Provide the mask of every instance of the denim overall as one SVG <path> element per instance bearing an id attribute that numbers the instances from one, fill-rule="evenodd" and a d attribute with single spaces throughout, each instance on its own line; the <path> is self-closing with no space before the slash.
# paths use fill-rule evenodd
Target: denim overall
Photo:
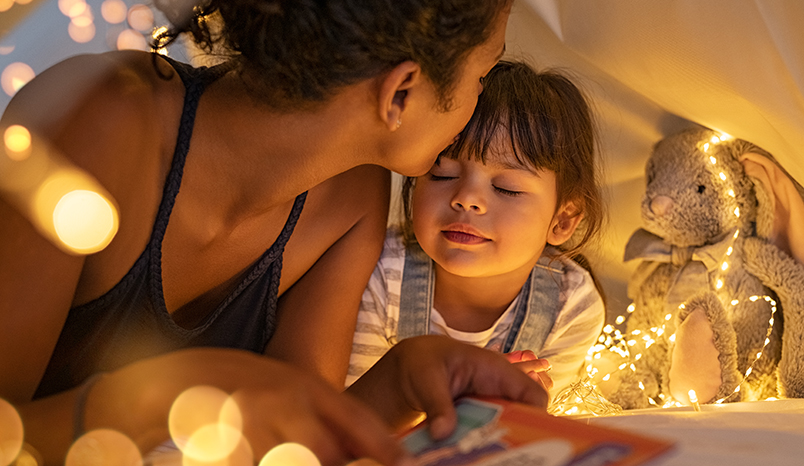
<path id="1" fill-rule="evenodd" d="M 555 274 L 564 274 L 563 264 L 543 254 L 520 292 L 520 298 L 514 311 L 515 314 L 511 330 L 501 350 L 504 353 L 521 350 L 531 350 L 538 354 L 553 326 L 561 307 L 559 279 Z M 397 341 L 410 337 L 429 334 L 430 314 L 433 306 L 435 277 L 433 262 L 423 251 L 417 242 L 407 246 L 402 281 Z"/>

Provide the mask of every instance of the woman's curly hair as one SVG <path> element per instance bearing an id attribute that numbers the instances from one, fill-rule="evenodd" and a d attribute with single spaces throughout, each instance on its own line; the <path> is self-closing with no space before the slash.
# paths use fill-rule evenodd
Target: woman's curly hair
<path id="1" fill-rule="evenodd" d="M 278 109 L 298 108 L 325 101 L 340 88 L 380 74 L 407 60 L 417 62 L 435 87 L 439 98 L 439 109 L 446 112 L 451 106 L 450 96 L 464 59 L 472 49 L 487 40 L 500 13 L 511 6 L 512 0 L 207 0 L 191 9 L 176 7 L 189 1 L 153 0 L 156 7 L 163 11 L 174 26 L 154 40 L 153 48 L 161 48 L 171 43 L 182 33 L 188 33 L 197 45 L 208 52 L 222 49 L 237 62 L 243 75 L 259 92 L 267 104 Z"/>

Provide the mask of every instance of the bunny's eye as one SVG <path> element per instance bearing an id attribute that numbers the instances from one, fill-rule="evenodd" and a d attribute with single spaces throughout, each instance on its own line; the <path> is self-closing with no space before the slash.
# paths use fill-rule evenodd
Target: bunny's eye
<path id="1" fill-rule="evenodd" d="M 700 193 L 704 193 L 705 189 L 706 189 L 705 185 L 699 185 L 697 189 L 697 192 Z"/>

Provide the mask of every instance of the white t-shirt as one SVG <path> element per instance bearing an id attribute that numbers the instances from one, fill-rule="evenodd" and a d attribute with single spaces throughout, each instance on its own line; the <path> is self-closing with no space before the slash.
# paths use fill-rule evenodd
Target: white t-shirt
<path id="1" fill-rule="evenodd" d="M 577 380 L 589 348 L 596 342 L 605 319 L 605 310 L 603 302 L 589 273 L 572 260 L 558 256 L 566 272 L 560 275 L 560 309 L 553 327 L 540 351 L 534 349 L 538 356 L 548 360 L 553 367 L 549 374 L 555 384 L 550 394 L 556 394 L 562 389 Z M 364 292 L 358 316 L 346 386 L 350 385 L 375 363 L 389 349 L 398 342 L 397 335 L 401 286 L 405 260 L 405 249 L 400 231 L 396 228 L 389 228 L 386 237 L 383 252 Z M 520 294 L 489 329 L 479 332 L 464 332 L 449 328 L 435 308 L 431 311 L 430 334 L 446 335 L 454 339 L 477 346 L 499 351 L 511 330 L 516 302 L 521 298 Z M 557 252 L 548 246 L 546 253 Z"/>

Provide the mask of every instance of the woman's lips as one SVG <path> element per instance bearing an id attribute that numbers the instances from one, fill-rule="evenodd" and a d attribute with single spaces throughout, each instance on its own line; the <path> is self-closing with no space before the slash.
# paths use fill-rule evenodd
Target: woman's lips
<path id="1" fill-rule="evenodd" d="M 453 230 L 442 230 L 442 235 L 449 241 L 460 244 L 468 244 L 468 245 L 484 243 L 489 240 L 488 239 L 469 233 L 463 231 Z"/>

